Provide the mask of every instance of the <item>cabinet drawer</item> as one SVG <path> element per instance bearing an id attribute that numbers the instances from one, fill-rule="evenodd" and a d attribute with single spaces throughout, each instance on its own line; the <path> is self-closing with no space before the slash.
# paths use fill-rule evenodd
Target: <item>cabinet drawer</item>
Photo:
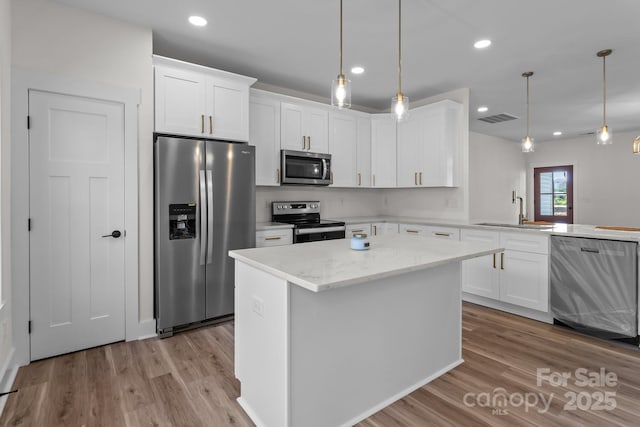
<path id="1" fill-rule="evenodd" d="M 275 246 L 288 245 L 293 243 L 293 235 L 291 229 L 280 229 L 276 230 L 262 230 L 256 232 L 256 247 L 268 247 Z"/>
<path id="2" fill-rule="evenodd" d="M 430 237 L 447 239 L 459 241 L 460 239 L 460 230 L 456 228 L 446 227 L 430 226 L 426 226 L 426 235 Z"/>
<path id="3" fill-rule="evenodd" d="M 375 236 L 381 235 L 389 233 L 395 234 L 399 233 L 399 224 L 395 223 L 371 223 L 372 231 L 372 235 Z"/>
<path id="4" fill-rule="evenodd" d="M 549 254 L 549 240 L 547 235 L 540 235 L 531 233 L 519 232 L 512 233 L 506 232 L 500 232 L 500 246 L 503 246 L 507 250 L 513 250 L 520 251 L 543 254 Z"/>
<path id="5" fill-rule="evenodd" d="M 399 226 L 399 232 L 403 234 L 416 234 L 423 235 L 427 234 L 427 227 L 423 225 L 401 224 Z"/>
<path id="6" fill-rule="evenodd" d="M 350 224 L 346 226 L 345 234 L 345 238 L 351 238 L 354 234 L 361 233 L 367 234 L 367 236 L 372 236 L 372 231 L 371 224 L 364 223 L 362 224 Z"/>
<path id="7" fill-rule="evenodd" d="M 498 245 L 500 241 L 500 233 L 496 231 L 485 230 L 471 229 L 465 229 L 467 228 L 461 230 L 460 236 L 460 240 L 462 241 L 477 242 L 486 243 L 494 245 Z"/>

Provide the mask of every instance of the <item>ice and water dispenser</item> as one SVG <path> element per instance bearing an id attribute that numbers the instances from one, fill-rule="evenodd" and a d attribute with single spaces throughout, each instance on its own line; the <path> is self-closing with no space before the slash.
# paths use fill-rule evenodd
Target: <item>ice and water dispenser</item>
<path id="1" fill-rule="evenodd" d="M 169 205 L 169 226 L 170 240 L 187 239 L 196 239 L 196 203 L 190 203 L 188 204 L 173 204 Z"/>

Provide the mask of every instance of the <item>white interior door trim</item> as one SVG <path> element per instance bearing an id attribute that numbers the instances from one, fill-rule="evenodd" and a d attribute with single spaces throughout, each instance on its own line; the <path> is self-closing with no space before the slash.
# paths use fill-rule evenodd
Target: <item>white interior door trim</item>
<path id="1" fill-rule="evenodd" d="M 27 227 L 27 221 L 29 213 L 29 163 L 27 117 L 28 113 L 28 93 L 29 89 L 100 99 L 123 103 L 125 107 L 125 151 L 124 155 L 125 195 L 125 290 L 125 337 L 127 341 L 133 340 L 146 336 L 155 331 L 155 323 L 151 332 L 146 321 L 144 325 L 139 322 L 138 225 L 138 107 L 141 98 L 139 89 L 114 86 L 100 83 L 17 67 L 12 68 L 12 102 L 11 182 L 12 266 L 13 332 L 15 351 L 14 361 L 18 365 L 28 364 L 30 359 L 28 326 L 29 314 L 29 237 Z"/>

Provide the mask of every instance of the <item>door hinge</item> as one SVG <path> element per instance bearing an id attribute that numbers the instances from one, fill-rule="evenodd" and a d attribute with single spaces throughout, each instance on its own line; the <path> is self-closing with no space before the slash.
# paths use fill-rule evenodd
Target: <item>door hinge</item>
<path id="1" fill-rule="evenodd" d="M 27 117 L 27 129 L 30 129 L 31 127 L 31 120 L 29 114 Z"/>
<path id="2" fill-rule="evenodd" d="M 30 319 L 28 322 L 28 333 L 31 334 L 32 330 L 32 322 Z"/>
<path id="3" fill-rule="evenodd" d="M 28 218 L 28 231 L 31 231 L 31 218 Z"/>

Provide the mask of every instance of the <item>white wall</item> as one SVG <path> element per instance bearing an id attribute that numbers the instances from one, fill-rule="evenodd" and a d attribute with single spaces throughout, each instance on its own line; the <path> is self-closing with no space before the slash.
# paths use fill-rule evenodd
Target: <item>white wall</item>
<path id="1" fill-rule="evenodd" d="M 638 188 L 640 181 L 640 155 L 632 155 L 632 141 L 639 132 L 614 133 L 614 143 L 609 146 L 597 146 L 594 136 L 586 136 L 564 140 L 557 140 L 537 143 L 534 153 L 527 154 L 527 177 L 529 193 L 533 195 L 533 168 L 547 166 L 574 165 L 574 223 L 579 224 L 628 226 L 640 227 L 640 198 Z M 533 201 L 529 201 L 529 207 L 533 212 Z"/>
<path id="2" fill-rule="evenodd" d="M 13 25 L 13 40 L 12 57 L 14 66 L 37 70 L 74 78 L 140 90 L 139 125 L 139 289 L 140 321 L 153 318 L 153 148 L 152 144 L 153 116 L 152 35 L 150 30 L 66 6 L 47 0 L 14 0 L 12 13 Z"/>
<path id="3" fill-rule="evenodd" d="M 4 385 L 2 381 L 9 363 L 13 348 L 11 310 L 11 244 L 10 190 L 11 178 L 10 163 L 10 90 L 11 51 L 11 7 L 10 0 L 0 0 L 0 184 L 1 188 L 0 193 L 0 310 L 0 384 Z"/>
<path id="4" fill-rule="evenodd" d="M 518 221 L 519 205 L 512 203 L 512 191 L 516 190 L 518 195 L 527 200 L 526 193 L 526 159 L 521 150 L 520 144 L 500 138 L 472 132 L 470 136 L 469 151 L 469 160 L 470 220 L 475 221 L 493 221 L 514 223 Z"/>
<path id="5" fill-rule="evenodd" d="M 389 215 L 446 219 L 456 219 L 465 220 L 469 218 L 469 177 L 468 173 L 469 157 L 469 142 L 468 131 L 469 119 L 468 115 L 469 105 L 469 89 L 460 89 L 422 100 L 418 103 L 412 104 L 409 108 L 414 108 L 446 99 L 454 100 L 463 104 L 463 114 L 460 121 L 463 136 L 460 142 L 458 163 L 459 167 L 459 187 L 455 188 L 398 189 L 389 189 L 381 190 L 380 197 L 382 202 L 380 214 Z"/>

